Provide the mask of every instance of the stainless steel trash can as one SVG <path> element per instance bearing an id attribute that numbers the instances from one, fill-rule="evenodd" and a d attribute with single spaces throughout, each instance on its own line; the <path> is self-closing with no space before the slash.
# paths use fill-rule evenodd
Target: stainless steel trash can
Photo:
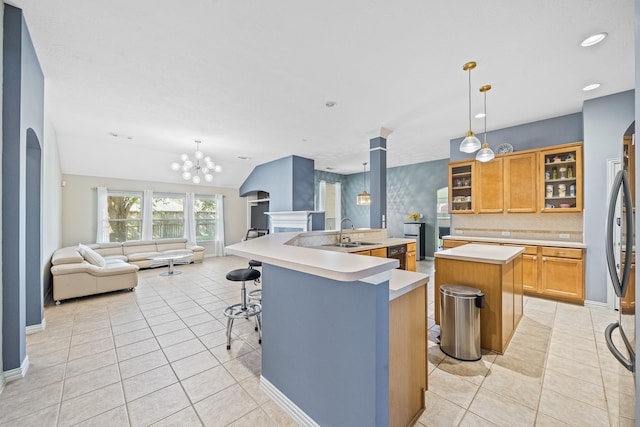
<path id="1" fill-rule="evenodd" d="M 479 360 L 481 356 L 480 310 L 484 305 L 484 295 L 479 289 L 458 285 L 441 285 L 440 290 L 440 325 L 441 329 L 440 346 L 442 351 L 446 354 L 457 359 L 469 361 Z"/>

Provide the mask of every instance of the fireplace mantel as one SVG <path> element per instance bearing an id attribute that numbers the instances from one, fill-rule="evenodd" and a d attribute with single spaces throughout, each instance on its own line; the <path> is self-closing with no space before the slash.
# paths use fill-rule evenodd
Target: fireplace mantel
<path id="1" fill-rule="evenodd" d="M 311 224 L 312 218 L 312 214 L 317 213 L 324 213 L 319 211 L 281 211 L 279 212 L 266 212 L 264 213 L 270 217 L 270 233 L 285 232 L 304 232 L 312 230 Z"/>

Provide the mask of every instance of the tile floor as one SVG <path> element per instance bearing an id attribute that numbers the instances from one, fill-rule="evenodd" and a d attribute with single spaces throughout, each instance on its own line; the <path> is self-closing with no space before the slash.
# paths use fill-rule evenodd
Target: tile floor
<path id="1" fill-rule="evenodd" d="M 239 299 L 239 285 L 225 281 L 225 274 L 229 270 L 246 266 L 246 259 L 230 257 L 207 259 L 204 263 L 178 267 L 184 274 L 168 278 L 158 276 L 162 269 L 142 270 L 136 292 L 120 292 L 68 301 L 59 306 L 48 303 L 45 308 L 46 331 L 27 336 L 27 345 L 30 367 L 26 378 L 8 383 L 0 397 L 0 426 L 142 426 L 285 426 L 297 424 L 259 389 L 260 350 L 253 322 L 236 322 L 231 352 L 226 350 L 223 308 Z M 427 426 L 558 425 L 634 425 L 618 414 L 618 364 L 609 354 L 601 334 L 604 328 L 617 315 L 605 309 L 580 307 L 526 297 L 525 315 L 505 355 L 485 354 L 479 362 L 459 362 L 441 353 L 437 344 L 438 326 L 432 324 L 433 303 L 430 299 L 429 362 L 429 390 L 426 397 L 427 407 L 418 424 Z M 419 270 L 433 274 L 433 262 L 418 262 Z"/>

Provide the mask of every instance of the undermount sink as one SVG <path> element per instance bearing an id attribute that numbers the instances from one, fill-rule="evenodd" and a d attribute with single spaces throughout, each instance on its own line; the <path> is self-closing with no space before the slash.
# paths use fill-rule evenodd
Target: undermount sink
<path id="1" fill-rule="evenodd" d="M 360 242 L 358 241 L 356 242 L 333 243 L 322 245 L 325 246 L 330 246 L 348 248 L 352 248 L 361 246 L 372 245 L 376 245 L 379 243 L 365 242 Z"/>

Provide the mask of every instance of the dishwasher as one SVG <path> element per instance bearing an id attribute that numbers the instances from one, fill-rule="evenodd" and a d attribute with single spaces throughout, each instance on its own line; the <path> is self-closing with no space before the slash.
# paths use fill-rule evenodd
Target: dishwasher
<path id="1" fill-rule="evenodd" d="M 404 270 L 406 269 L 406 244 L 401 245 L 391 246 L 387 248 L 387 258 L 395 259 L 399 260 L 400 264 L 398 268 Z"/>

